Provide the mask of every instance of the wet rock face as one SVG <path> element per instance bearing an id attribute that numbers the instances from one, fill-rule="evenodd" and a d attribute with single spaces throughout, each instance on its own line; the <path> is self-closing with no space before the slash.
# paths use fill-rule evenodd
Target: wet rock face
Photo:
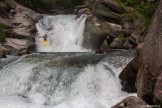
<path id="1" fill-rule="evenodd" d="M 131 97 L 128 97 L 121 102 L 120 102 L 116 105 L 111 108 L 147 108 L 145 107 L 150 108 L 152 108 L 144 102 L 144 101 L 139 98 L 134 96 L 129 96 Z"/>
<path id="2" fill-rule="evenodd" d="M 135 85 L 136 78 L 139 67 L 138 60 L 139 59 L 138 56 L 134 58 L 122 71 L 119 76 L 120 80 L 121 78 L 122 90 L 130 93 L 137 92 Z"/>
<path id="3" fill-rule="evenodd" d="M 109 47 L 113 49 L 118 49 L 118 48 L 122 49 L 123 47 L 123 42 L 121 38 L 120 37 L 116 37 L 118 38 L 115 38 L 112 42 Z"/>
<path id="4" fill-rule="evenodd" d="M 31 20 L 36 21 L 37 21 L 37 18 L 41 17 L 41 15 L 37 13 L 36 12 L 31 10 L 31 9 L 25 7 L 19 4 L 13 0 L 7 0 L 7 2 L 10 8 L 14 9 L 15 11 L 21 13 L 26 16 L 28 16 Z"/>
<path id="5" fill-rule="evenodd" d="M 6 38 L 4 45 L 8 48 L 8 52 L 9 54 L 18 55 L 26 54 L 28 52 L 28 48 L 34 44 L 30 42 L 32 41 L 30 41 L 27 39 L 20 39 L 10 38 Z"/>
<path id="6" fill-rule="evenodd" d="M 83 14 L 87 14 L 87 20 L 85 26 L 85 33 L 84 35 L 85 37 L 83 41 L 83 46 L 87 48 L 89 48 L 88 46 L 93 49 L 99 49 L 105 40 L 107 40 L 107 47 L 115 49 L 131 49 L 136 47 L 141 41 L 139 32 L 143 31 L 144 23 L 143 19 L 138 19 L 135 21 L 130 20 L 129 15 L 132 12 L 126 12 L 130 9 L 127 10 L 123 7 L 122 6 L 117 4 L 115 1 L 109 0 L 94 0 L 92 3 L 87 6 L 80 6 L 78 9 L 78 11 L 79 15 L 85 13 Z"/>
<path id="7" fill-rule="evenodd" d="M 32 30 L 33 32 L 35 28 L 34 25 L 33 21 L 28 17 L 24 15 L 21 13 L 17 12 L 13 10 L 12 11 L 12 16 L 11 21 L 14 27 L 13 30 L 13 32 L 17 34 L 18 35 L 25 37 L 29 37 L 32 36 Z"/>
<path id="8" fill-rule="evenodd" d="M 99 48 L 105 39 L 108 33 L 109 34 L 111 31 L 110 26 L 108 24 L 104 23 L 99 20 L 94 16 L 92 16 L 88 18 L 85 25 L 85 32 L 84 37 L 85 35 L 83 42 L 83 46 L 87 48 L 90 48 L 95 49 Z"/>
<path id="9" fill-rule="evenodd" d="M 36 33 L 35 23 L 39 18 L 40 17 L 42 16 L 37 13 L 27 8 L 20 5 L 13 0 L 7 0 L 7 2 L 9 6 L 11 9 L 10 13 L 11 19 L 10 17 L 11 21 L 12 25 L 13 23 L 13 33 L 17 34 L 18 35 L 22 38 L 29 37 Z"/>
<path id="10" fill-rule="evenodd" d="M 93 49 L 97 49 L 101 47 L 102 43 L 103 43 L 107 36 L 115 37 L 118 33 L 123 31 L 122 28 L 122 27 L 120 24 L 122 19 L 120 15 L 125 11 L 120 11 L 125 9 L 119 6 L 114 2 L 107 1 L 101 0 L 99 1 L 95 1 L 89 6 L 91 7 L 83 7 L 83 9 L 78 10 L 79 14 L 83 14 L 81 13 L 87 14 L 87 20 L 85 26 L 85 33 L 84 35 L 85 37 L 83 41 L 83 46 L 87 48 L 89 46 Z"/>
<path id="11" fill-rule="evenodd" d="M 1 23 L 11 28 L 10 30 L 11 34 L 7 37 L 11 37 L 12 38 L 7 38 L 5 43 L 3 43 L 3 47 L 4 46 L 7 48 L 8 52 L 8 54 L 20 55 L 25 54 L 29 51 L 28 50 L 32 49 L 35 50 L 34 43 L 34 41 L 33 40 L 37 31 L 35 27 L 35 23 L 41 18 L 41 15 L 25 7 L 24 7 L 17 3 L 13 0 L 6 0 L 6 1 L 8 5 L 6 5 L 2 2 L 0 2 L 0 23 Z M 32 46 L 34 47 L 31 47 Z M 30 49 L 29 48 L 30 46 Z"/>
<path id="12" fill-rule="evenodd" d="M 12 47 L 17 50 L 21 50 L 25 49 L 30 45 L 27 39 L 18 39 L 10 38 L 6 38 L 6 40 L 5 45 L 8 46 Z"/>
<path id="13" fill-rule="evenodd" d="M 144 45 L 141 53 L 140 60 L 140 65 L 136 83 L 137 91 L 138 96 L 144 100 L 148 103 L 156 102 L 162 100 L 162 90 L 161 83 L 162 65 L 162 28 L 162 24 L 161 26 L 162 20 L 162 1 L 160 0 L 159 5 L 156 11 L 154 20 L 153 21 L 151 26 L 145 39 Z"/>

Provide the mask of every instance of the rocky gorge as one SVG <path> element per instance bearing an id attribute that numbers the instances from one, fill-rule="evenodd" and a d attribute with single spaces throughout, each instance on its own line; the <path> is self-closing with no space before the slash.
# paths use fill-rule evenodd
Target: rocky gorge
<path id="1" fill-rule="evenodd" d="M 77 6 L 72 10 L 68 12 L 71 14 L 78 14 L 79 17 L 82 13 L 87 15 L 87 19 L 85 25 L 85 29 L 84 36 L 83 45 L 85 48 L 89 48 L 94 50 L 99 49 L 110 49 L 108 48 L 117 49 L 131 49 L 136 47 L 139 43 L 143 41 L 143 37 L 142 34 L 147 31 L 145 30 L 147 29 L 145 25 L 146 22 L 142 15 L 132 8 L 128 7 L 126 7 L 120 3 L 115 2 L 117 1 L 105 0 L 99 0 L 95 1 L 89 1 L 84 4 L 85 5 Z M 28 52 L 28 48 L 34 45 L 33 41 L 37 31 L 35 27 L 35 23 L 45 15 L 41 14 L 40 14 L 34 11 L 19 4 L 12 0 L 6 0 L 5 2 L 1 2 L 1 11 L 2 11 L 0 19 L 1 23 L 9 27 L 10 28 L 4 31 L 9 31 L 9 36 L 7 36 L 6 40 L 4 39 L 0 39 L 3 40 L 3 47 L 10 47 L 6 49 L 11 49 L 6 52 L 7 53 L 12 54 L 21 55 Z M 64 9 L 60 9 L 59 12 L 57 8 L 53 13 L 49 13 L 54 15 L 61 14 L 64 12 Z M 15 40 L 11 38 L 16 38 L 16 41 L 18 40 L 21 44 L 13 44 L 16 43 Z M 132 15 L 133 11 L 136 15 Z M 66 15 L 68 13 L 66 12 L 65 12 Z M 47 13 L 48 14 L 48 10 Z"/>
<path id="2" fill-rule="evenodd" d="M 131 93 L 137 93 L 137 97 L 129 97 L 125 99 L 121 102 L 113 106 L 113 108 L 139 108 L 152 107 L 156 106 L 160 108 L 162 97 L 162 81 L 161 79 L 162 75 L 161 71 L 162 59 L 162 51 L 161 47 L 162 29 L 160 23 L 162 20 L 162 1 L 152 0 L 154 1 L 144 0 L 138 1 L 144 3 L 153 3 L 154 5 L 158 4 L 155 14 L 152 19 L 148 19 L 134 8 L 126 5 L 130 3 L 128 2 L 123 3 L 116 0 L 96 0 L 88 1 L 84 4 L 77 6 L 73 9 L 66 12 L 64 8 L 56 9 L 49 12 L 48 11 L 34 10 L 27 8 L 13 0 L 7 0 L 4 2 L 0 2 L 0 25 L 3 24 L 3 31 L 5 35 L 0 44 L 0 58 L 6 57 L 7 54 L 14 55 L 22 55 L 30 53 L 35 51 L 34 43 L 34 39 L 37 32 L 35 25 L 44 15 L 53 14 L 51 15 L 64 14 L 77 14 L 78 18 L 82 14 L 87 14 L 87 19 L 85 23 L 85 27 L 83 45 L 85 48 L 89 48 L 95 51 L 100 49 L 102 53 L 110 49 L 136 49 L 137 55 L 123 70 L 119 76 L 121 83 L 123 87 L 122 90 Z M 1 27 L 0 30 L 1 33 Z"/>

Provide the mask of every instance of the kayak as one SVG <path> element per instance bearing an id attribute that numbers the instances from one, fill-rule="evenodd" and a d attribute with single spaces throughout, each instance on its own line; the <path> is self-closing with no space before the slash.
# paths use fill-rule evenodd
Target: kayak
<path id="1" fill-rule="evenodd" d="M 42 42 L 45 47 L 47 45 L 47 41 L 46 40 L 42 40 L 44 41 Z"/>

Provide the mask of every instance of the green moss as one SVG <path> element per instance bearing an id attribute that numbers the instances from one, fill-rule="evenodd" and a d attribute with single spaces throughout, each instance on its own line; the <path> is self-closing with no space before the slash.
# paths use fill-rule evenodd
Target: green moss
<path id="1" fill-rule="evenodd" d="M 125 19 L 130 21 L 133 22 L 137 20 L 143 22 L 144 22 L 144 30 L 138 30 L 142 32 L 138 33 L 141 34 L 144 32 L 146 32 L 151 23 L 154 16 L 155 11 L 159 2 L 159 0 L 158 0 L 154 2 L 147 2 L 149 1 L 144 2 L 143 0 L 115 0 L 117 4 L 118 3 L 119 5 L 126 6 L 124 7 L 128 8 L 128 10 L 129 12 L 123 15 L 123 19 L 124 17 Z"/>
<path id="2" fill-rule="evenodd" d="M 122 42 L 123 43 L 124 43 L 128 40 L 129 36 L 130 35 L 122 33 L 118 36 L 119 38 Z"/>
<path id="3" fill-rule="evenodd" d="M 0 24 L 0 43 L 3 42 L 4 42 L 5 38 L 9 36 L 10 36 L 10 32 L 7 30 L 10 28 L 2 24 Z"/>
<path id="4" fill-rule="evenodd" d="M 139 12 L 135 10 L 130 10 L 132 11 L 127 12 L 129 13 L 123 14 L 123 18 L 126 20 L 130 20 L 128 21 L 133 22 L 136 20 L 144 20 L 144 16 Z"/>
<path id="5" fill-rule="evenodd" d="M 153 16 L 156 9 L 159 1 L 158 0 L 155 2 L 145 2 L 141 0 L 115 0 L 117 3 L 122 5 L 131 7 L 137 11 L 138 11 L 144 16 L 147 18 L 149 18 Z"/>

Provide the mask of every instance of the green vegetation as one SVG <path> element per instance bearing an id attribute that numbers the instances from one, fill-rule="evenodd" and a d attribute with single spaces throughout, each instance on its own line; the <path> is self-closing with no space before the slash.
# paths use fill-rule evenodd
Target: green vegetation
<path id="1" fill-rule="evenodd" d="M 135 10 L 130 10 L 129 12 L 123 15 L 123 17 L 127 20 L 131 21 L 132 22 L 136 20 L 141 20 L 139 19 L 143 20 L 144 18 L 144 17 L 139 11 Z"/>
<path id="2" fill-rule="evenodd" d="M 121 43 L 124 43 L 128 40 L 129 36 L 129 35 L 122 33 L 119 35 L 119 39 L 123 42 Z"/>
<path id="3" fill-rule="evenodd" d="M 145 16 L 143 17 L 149 18 L 153 16 L 157 6 L 158 2 L 159 1 L 155 2 L 145 2 L 142 0 L 115 0 L 119 3 L 122 3 L 123 5 L 131 7 L 138 11 L 143 15 Z"/>
<path id="4" fill-rule="evenodd" d="M 57 7 L 57 6 L 70 8 L 74 8 L 75 6 L 84 4 L 85 0 L 18 0 L 16 1 L 23 5 L 32 9 L 38 10 L 36 9 L 41 9 L 45 10 L 50 9 L 55 6 Z"/>
<path id="5" fill-rule="evenodd" d="M 134 9 L 129 9 L 130 11 L 127 15 L 123 16 L 131 21 L 140 20 L 144 21 L 145 30 L 147 30 L 152 21 L 152 20 L 154 16 L 155 11 L 157 7 L 159 1 L 158 0 L 154 2 L 150 2 L 143 0 L 115 0 L 117 3 L 124 6 L 133 8 Z"/>
<path id="6" fill-rule="evenodd" d="M 4 42 L 5 38 L 9 36 L 10 36 L 10 32 L 7 30 L 10 28 L 2 24 L 0 24 L 0 43 L 3 42 Z"/>
<path id="7" fill-rule="evenodd" d="M 117 3 L 122 4 L 125 6 L 127 6 L 131 7 L 136 10 L 138 11 L 147 18 L 152 17 L 153 16 L 155 11 L 157 7 L 158 1 L 154 2 L 145 2 L 142 0 L 115 0 Z"/>

